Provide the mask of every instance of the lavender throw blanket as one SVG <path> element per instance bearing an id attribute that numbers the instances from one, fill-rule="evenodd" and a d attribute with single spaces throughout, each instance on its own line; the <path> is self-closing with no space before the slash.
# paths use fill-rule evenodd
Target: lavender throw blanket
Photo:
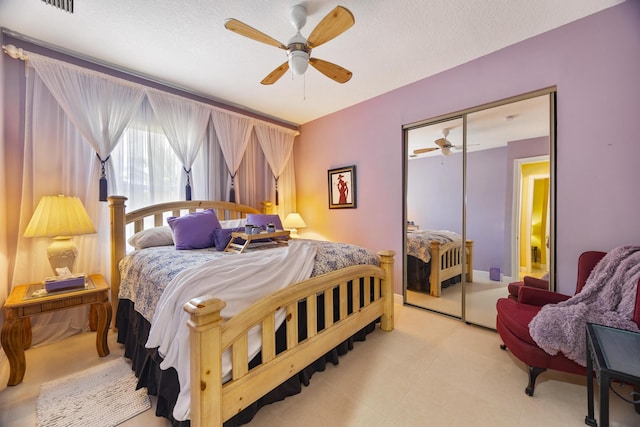
<path id="1" fill-rule="evenodd" d="M 566 301 L 544 306 L 529 324 L 530 334 L 539 347 L 552 356 L 561 352 L 568 358 L 586 367 L 586 322 L 635 331 L 639 330 L 632 318 L 634 312 L 638 281 L 640 277 L 640 246 L 622 246 L 611 251 L 598 263 L 589 276 L 582 291 Z"/>

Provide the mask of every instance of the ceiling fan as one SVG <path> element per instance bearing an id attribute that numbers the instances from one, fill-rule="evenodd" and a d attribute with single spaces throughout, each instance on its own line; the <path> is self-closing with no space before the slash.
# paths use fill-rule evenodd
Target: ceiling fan
<path id="1" fill-rule="evenodd" d="M 342 6 L 338 6 L 325 16 L 306 39 L 301 35 L 300 31 L 306 23 L 306 7 L 301 4 L 290 7 L 290 21 L 297 32 L 286 45 L 244 23 L 232 18 L 225 20 L 225 28 L 252 39 L 287 51 L 288 61 L 277 67 L 260 82 L 266 86 L 275 83 L 290 67 L 295 75 L 303 75 L 307 69 L 309 63 L 324 75 L 339 83 L 345 83 L 353 77 L 351 72 L 333 63 L 316 58 L 310 58 L 311 50 L 335 38 L 354 25 L 355 21 L 351 12 Z"/>
<path id="2" fill-rule="evenodd" d="M 441 150 L 441 154 L 447 156 L 454 155 L 456 149 L 462 149 L 463 147 L 459 145 L 452 145 L 450 141 L 446 139 L 449 133 L 449 129 L 446 128 L 442 130 L 443 138 L 439 138 L 433 142 L 439 147 L 432 147 L 416 149 L 412 152 L 415 155 L 426 153 L 437 150 Z"/>

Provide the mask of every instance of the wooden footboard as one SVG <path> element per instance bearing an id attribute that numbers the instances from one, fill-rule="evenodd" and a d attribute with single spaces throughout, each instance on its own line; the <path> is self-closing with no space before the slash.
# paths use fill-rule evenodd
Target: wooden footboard
<path id="1" fill-rule="evenodd" d="M 226 304 L 211 295 L 192 300 L 183 308 L 190 314 L 191 412 L 191 426 L 218 426 L 271 390 L 376 319 L 381 317 L 381 328 L 386 331 L 393 330 L 393 251 L 379 252 L 382 267 L 360 265 L 347 268 L 310 279 L 288 287 L 262 300 L 223 324 L 219 313 Z M 248 371 L 247 333 L 253 326 L 262 326 L 262 364 Z M 287 351 L 275 355 L 275 316 L 277 311 L 284 308 L 286 312 Z M 231 347 L 233 364 L 232 379 L 224 384 L 219 380 L 222 376 L 222 352 Z M 298 301 L 306 301 L 307 338 L 298 343 Z M 318 325 L 317 301 L 320 294 L 324 296 L 324 325 Z M 340 303 L 339 319 L 334 322 L 333 311 L 334 288 L 338 288 Z M 350 314 L 347 305 L 348 282 L 351 282 L 352 301 L 359 302 L 362 295 L 364 302 L 361 306 L 358 302 Z M 364 283 L 364 293 L 360 295 L 361 289 L 358 283 Z"/>
<path id="2" fill-rule="evenodd" d="M 466 252 L 465 268 L 463 270 L 463 250 L 461 241 L 457 241 L 444 244 L 434 241 L 430 241 L 431 254 L 430 269 L 430 294 L 435 297 L 439 297 L 441 293 L 442 282 L 459 275 L 466 273 L 465 278 L 467 282 L 473 282 L 473 241 L 467 240 L 464 245 Z"/>
<path id="3" fill-rule="evenodd" d="M 226 303 L 211 294 L 193 299 L 184 306 L 190 317 L 191 416 L 191 426 L 218 426 L 372 322 L 380 318 L 381 330 L 390 331 L 394 329 L 393 288 L 394 251 L 381 251 L 380 255 L 380 267 L 368 265 L 353 266 L 297 283 L 259 301 L 238 315 L 223 323 L 220 313 Z M 225 202 L 174 202 L 145 208 L 125 214 L 125 197 L 111 195 L 110 201 L 112 239 L 111 246 L 112 303 L 116 314 L 120 281 L 119 263 L 126 253 L 125 233 L 127 224 L 134 223 L 134 231 L 141 231 L 145 226 L 144 217 L 152 217 L 152 226 L 164 225 L 164 214 L 181 215 L 183 210 L 192 211 L 210 208 L 216 209 L 219 218 L 231 219 L 245 217 L 247 213 L 261 213 L 251 207 Z M 248 370 L 248 331 L 255 326 L 262 327 L 261 364 Z M 276 354 L 275 332 L 276 328 L 275 315 L 282 308 L 286 313 L 285 323 L 287 342 L 286 350 Z M 222 353 L 227 349 L 232 349 L 232 379 L 222 384 Z M 298 308 L 301 301 L 305 303 L 307 332 L 304 340 L 298 341 Z M 338 315 L 334 317 L 334 302 L 339 307 Z M 320 299 L 324 305 L 324 312 L 318 308 Z"/>

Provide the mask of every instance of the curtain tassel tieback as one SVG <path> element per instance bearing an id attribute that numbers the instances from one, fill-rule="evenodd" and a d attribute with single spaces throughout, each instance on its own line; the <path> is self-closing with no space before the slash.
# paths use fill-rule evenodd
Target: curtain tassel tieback
<path id="1" fill-rule="evenodd" d="M 279 204 L 278 184 L 279 177 L 280 176 L 276 177 L 274 174 L 275 184 L 275 205 L 278 206 Z"/>
<path id="2" fill-rule="evenodd" d="M 229 201 L 235 203 L 235 194 L 234 181 L 237 171 L 236 173 L 230 174 L 231 179 L 231 183 L 229 193 Z"/>
<path id="3" fill-rule="evenodd" d="M 183 168 L 186 174 L 186 185 L 185 189 L 186 199 L 188 201 L 192 200 L 191 189 L 191 184 L 190 180 L 191 168 L 187 170 L 185 166 Z"/>
<path id="4" fill-rule="evenodd" d="M 101 164 L 101 174 L 99 180 L 99 201 L 107 201 L 107 180 L 106 176 L 105 167 L 106 162 L 110 159 L 110 154 L 103 160 L 97 152 L 96 154 Z"/>

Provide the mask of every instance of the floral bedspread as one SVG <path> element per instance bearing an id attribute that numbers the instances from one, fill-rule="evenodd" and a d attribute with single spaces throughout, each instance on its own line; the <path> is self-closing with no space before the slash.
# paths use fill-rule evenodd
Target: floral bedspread
<path id="1" fill-rule="evenodd" d="M 174 246 L 162 246 L 136 250 L 126 256 L 120 263 L 121 281 L 119 299 L 130 299 L 134 304 L 136 310 L 151 323 L 160 296 L 167 285 L 179 272 L 187 268 L 196 266 L 212 259 L 227 256 L 242 256 L 242 254 L 236 254 L 218 251 L 214 248 L 194 250 L 176 250 Z M 318 248 L 311 277 L 317 276 L 353 265 L 379 265 L 379 257 L 374 253 L 364 248 L 350 244 L 320 241 L 311 241 Z M 253 250 L 279 250 L 272 246 L 259 248 Z"/>
<path id="2" fill-rule="evenodd" d="M 461 240 L 461 236 L 454 232 L 446 230 L 432 230 L 424 229 L 426 230 L 407 231 L 407 254 L 418 258 L 427 264 L 431 260 L 430 245 L 430 241 L 437 241 L 443 244 Z"/>

